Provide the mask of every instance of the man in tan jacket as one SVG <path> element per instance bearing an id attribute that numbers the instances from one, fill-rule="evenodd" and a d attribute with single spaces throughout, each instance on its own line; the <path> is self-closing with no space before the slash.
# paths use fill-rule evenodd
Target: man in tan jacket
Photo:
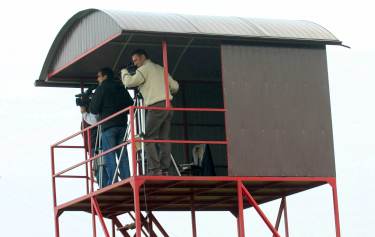
<path id="1" fill-rule="evenodd" d="M 132 88 L 137 87 L 144 98 L 144 102 L 145 106 L 156 107 L 165 107 L 166 103 L 166 96 L 164 76 L 164 67 L 154 63 L 149 59 L 146 51 L 142 49 L 137 49 L 132 54 L 132 61 L 138 68 L 132 76 L 126 69 L 121 69 L 121 77 L 124 84 L 127 88 Z M 146 118 L 145 133 L 144 139 L 149 140 L 168 140 L 170 131 L 173 114 L 173 111 L 161 110 L 148 110 Z M 168 175 L 168 170 L 170 166 L 171 159 L 170 155 L 171 151 L 171 143 L 158 143 L 159 149 L 159 155 L 155 143 L 145 143 L 145 150 L 148 156 L 148 175 Z M 173 100 L 173 94 L 176 94 L 179 88 L 178 83 L 169 74 L 169 99 Z"/>

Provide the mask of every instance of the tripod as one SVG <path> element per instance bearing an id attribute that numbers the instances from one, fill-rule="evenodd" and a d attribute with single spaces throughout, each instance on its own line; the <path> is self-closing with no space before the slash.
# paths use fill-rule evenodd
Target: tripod
<path id="1" fill-rule="evenodd" d="M 136 131 L 135 132 L 136 136 L 140 138 L 142 140 L 144 139 L 145 131 L 145 109 L 136 109 L 134 115 L 135 113 L 135 117 L 134 117 L 136 125 L 135 127 Z M 140 142 L 140 146 L 139 150 L 137 145 L 137 153 L 136 151 L 137 159 L 137 163 L 139 163 L 140 167 L 139 171 L 141 175 L 146 175 L 146 168 L 144 142 Z M 135 90 L 134 102 L 134 106 L 138 106 L 142 107 L 144 105 L 143 98 L 141 94 L 138 90 Z M 123 150 L 127 148 L 124 145 L 121 149 L 121 150 L 119 158 L 115 172 L 115 174 L 112 180 L 112 185 L 115 181 L 118 173 L 120 161 L 121 161 Z M 133 121 L 129 121 L 123 140 L 123 142 L 127 141 L 130 136 L 130 122 L 132 122 Z M 181 176 L 181 174 L 178 166 L 172 154 L 170 156 L 174 167 L 175 167 L 178 176 Z"/>

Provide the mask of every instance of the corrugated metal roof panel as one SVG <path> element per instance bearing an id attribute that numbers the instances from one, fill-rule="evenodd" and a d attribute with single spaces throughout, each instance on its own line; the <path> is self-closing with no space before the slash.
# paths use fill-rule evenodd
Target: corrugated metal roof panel
<path id="1" fill-rule="evenodd" d="M 115 20 L 123 30 L 141 31 L 152 32 L 162 32 L 185 33 L 199 33 L 195 27 L 189 22 L 187 20 L 176 14 L 145 13 L 135 12 L 111 11 L 106 10 L 105 12 Z"/>
<path id="2" fill-rule="evenodd" d="M 204 35 L 231 36 L 237 36 L 251 38 L 257 38 L 290 39 L 335 42 L 340 42 L 333 34 L 321 26 L 315 23 L 307 21 L 281 20 L 259 19 L 236 17 L 208 16 L 184 15 L 180 14 L 150 13 L 131 12 L 121 11 L 105 10 L 105 12 L 115 20 L 124 31 L 139 31 L 150 32 L 173 33 L 186 33 Z"/>
<path id="3" fill-rule="evenodd" d="M 294 20 L 275 20 L 263 19 L 241 18 L 248 22 L 255 25 L 263 31 L 263 33 L 269 37 L 276 38 L 287 38 L 298 39 L 319 40 L 323 40 L 338 41 L 338 39 L 331 33 L 327 30 L 321 26 L 315 23 L 307 21 Z"/>

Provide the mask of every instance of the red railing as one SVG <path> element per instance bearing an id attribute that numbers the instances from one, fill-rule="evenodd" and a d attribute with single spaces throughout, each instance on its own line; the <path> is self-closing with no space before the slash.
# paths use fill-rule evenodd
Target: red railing
<path id="1" fill-rule="evenodd" d="M 128 161 L 132 163 L 132 171 L 131 176 L 137 176 L 138 165 L 136 155 L 136 142 L 145 143 L 162 143 L 185 144 L 204 144 L 225 145 L 229 144 L 227 140 L 218 141 L 220 140 L 147 140 L 136 138 L 135 125 L 135 110 L 160 110 L 188 112 L 206 112 L 225 113 L 226 109 L 214 108 L 185 108 L 163 107 L 130 106 L 130 107 L 115 113 L 93 125 L 86 128 L 52 145 L 51 146 L 51 158 L 52 178 L 53 198 L 54 206 L 57 207 L 57 195 L 56 178 L 63 178 L 86 179 L 86 194 L 95 191 L 94 186 L 94 176 L 92 171 L 93 165 L 93 161 L 107 154 L 130 144 L 131 146 L 131 160 Z M 91 146 L 90 135 L 91 129 L 95 128 L 109 120 L 124 113 L 129 113 L 130 137 L 122 143 L 110 149 L 90 157 L 88 154 L 91 154 Z M 85 160 L 76 164 L 61 170 L 56 170 L 55 149 L 85 149 Z M 87 135 L 82 137 L 88 139 L 83 139 L 84 144 L 82 146 L 72 145 L 63 145 L 67 142 L 75 138 L 80 135 Z M 82 166 L 85 166 L 85 175 L 67 175 L 66 173 Z"/>

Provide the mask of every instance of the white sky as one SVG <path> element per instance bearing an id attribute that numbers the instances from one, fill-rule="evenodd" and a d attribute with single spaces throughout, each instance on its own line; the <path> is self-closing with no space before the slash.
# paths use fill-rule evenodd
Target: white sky
<path id="1" fill-rule="evenodd" d="M 50 46 L 61 27 L 71 16 L 80 10 L 88 8 L 98 8 L 211 15 L 230 15 L 263 18 L 296 19 L 311 20 L 327 28 L 352 49 L 328 46 L 328 61 L 336 163 L 342 236 L 373 237 L 375 187 L 374 183 L 375 114 L 374 110 L 375 94 L 375 47 L 373 41 L 375 37 L 374 25 L 375 19 L 371 1 L 258 1 L 254 2 L 246 1 L 145 1 L 20 1 L 14 0 L 0 2 L 2 12 L 0 16 L 1 41 L 0 46 L 0 70 L 2 77 L 0 89 L 1 152 L 0 165 L 0 236 L 37 236 L 42 237 L 53 236 L 52 201 L 51 187 L 49 145 L 58 140 L 78 130 L 80 118 L 79 109 L 75 106 L 73 96 L 79 90 L 43 88 L 35 88 L 32 83 L 37 79 Z M 292 236 L 334 236 L 331 194 L 329 187 L 325 186 L 288 198 L 290 232 Z M 199 213 L 198 218 L 198 236 L 236 236 L 235 219 L 229 214 Z M 89 215 L 68 213 L 62 216 L 61 236 L 90 236 Z M 189 214 L 159 215 L 161 221 L 172 236 L 180 237 L 191 236 Z M 253 211 L 246 211 L 245 223 L 247 236 L 271 236 Z M 278 203 L 271 203 L 264 206 L 266 212 L 275 220 Z"/>

